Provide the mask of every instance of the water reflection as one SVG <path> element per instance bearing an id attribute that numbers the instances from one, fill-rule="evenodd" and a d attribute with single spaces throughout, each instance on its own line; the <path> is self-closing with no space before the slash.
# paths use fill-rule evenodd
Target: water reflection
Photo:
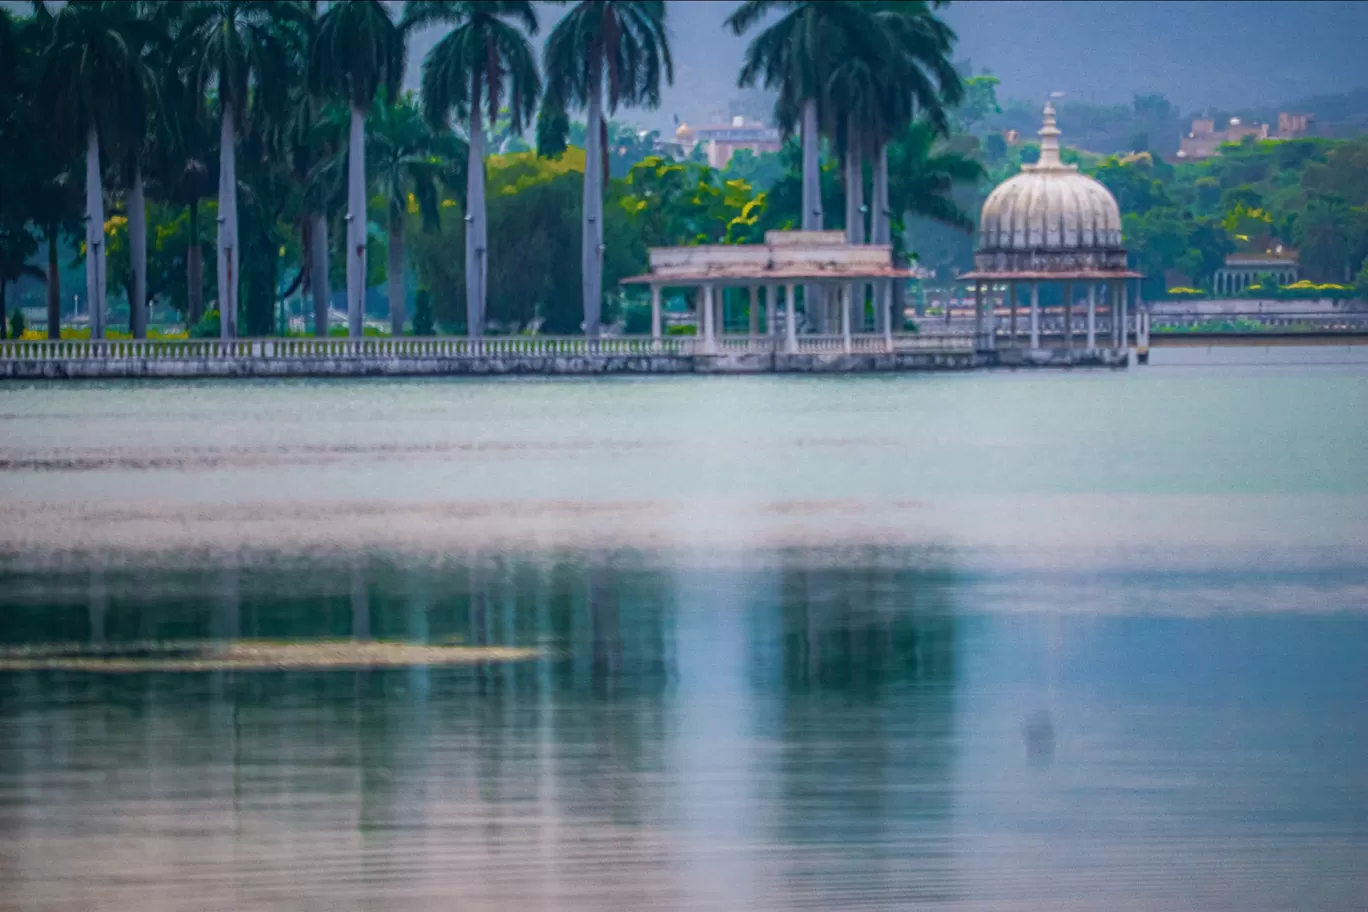
<path id="1" fill-rule="evenodd" d="M 102 674 L 50 671 L 0 674 L 0 907 L 233 908 L 315 905 L 321 908 L 718 908 L 983 907 L 1014 900 L 1043 907 L 1146 908 L 1197 895 L 1203 908 L 1353 908 L 1368 850 L 1368 800 L 1355 759 L 1367 745 L 1354 654 L 1368 638 L 1361 614 L 1286 621 L 1065 616 L 984 610 L 998 581 L 971 578 L 943 552 L 879 549 L 791 550 L 716 562 L 695 554 L 629 551 L 466 552 L 432 560 L 378 553 L 311 558 L 262 556 L 219 566 L 98 560 L 0 567 L 0 639 L 5 645 L 71 642 L 106 652 L 136 639 L 369 639 L 540 648 L 532 661 L 366 670 Z M 1018 577 L 1017 586 L 1051 592 L 1061 581 Z M 1281 678 L 1250 655 L 1286 666 Z"/>

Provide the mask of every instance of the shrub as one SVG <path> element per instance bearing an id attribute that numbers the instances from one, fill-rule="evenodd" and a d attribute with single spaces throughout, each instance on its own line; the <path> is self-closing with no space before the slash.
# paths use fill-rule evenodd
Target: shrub
<path id="1" fill-rule="evenodd" d="M 216 308 L 207 311 L 198 323 L 189 329 L 189 337 L 193 339 L 210 338 L 218 338 L 221 334 L 220 312 Z"/>
<path id="2" fill-rule="evenodd" d="M 22 309 L 16 307 L 10 318 L 10 332 L 9 337 L 12 339 L 21 339 L 25 331 L 26 323 Z"/>
<path id="3" fill-rule="evenodd" d="M 414 334 L 418 336 L 430 336 L 434 334 L 434 318 L 431 299 L 431 291 L 426 288 L 419 288 L 415 295 L 415 305 L 412 323 Z"/>

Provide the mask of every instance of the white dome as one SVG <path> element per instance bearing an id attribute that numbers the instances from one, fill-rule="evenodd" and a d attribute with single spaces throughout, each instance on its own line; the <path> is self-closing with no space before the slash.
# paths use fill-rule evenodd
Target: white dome
<path id="1" fill-rule="evenodd" d="M 1121 217 L 1117 201 L 1102 183 L 1078 172 L 1077 167 L 1061 163 L 1054 108 L 1047 104 L 1044 110 L 1044 125 L 1040 131 L 1041 153 L 1037 164 L 1023 166 L 1022 172 L 996 187 L 983 205 L 979 227 L 978 247 L 980 253 L 1029 251 L 1057 253 L 1121 249 Z"/>

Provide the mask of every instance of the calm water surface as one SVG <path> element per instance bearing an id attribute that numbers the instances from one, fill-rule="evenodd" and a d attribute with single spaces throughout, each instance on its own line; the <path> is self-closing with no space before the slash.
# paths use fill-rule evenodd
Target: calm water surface
<path id="1" fill-rule="evenodd" d="M 0 660 L 40 646 L 99 655 L 163 640 L 380 640 L 536 647 L 532 660 L 467 666 L 260 672 L 0 670 L 0 909 L 792 909 L 796 908 L 1361 910 L 1368 899 L 1368 353 L 1332 350 L 1155 351 L 1155 365 L 1127 372 L 827 378 L 656 378 L 632 380 L 117 383 L 0 386 Z"/>

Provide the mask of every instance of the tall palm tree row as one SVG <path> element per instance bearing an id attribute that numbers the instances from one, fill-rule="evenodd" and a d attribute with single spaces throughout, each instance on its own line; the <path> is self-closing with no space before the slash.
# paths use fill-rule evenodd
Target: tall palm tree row
<path id="1" fill-rule="evenodd" d="M 318 22 L 316 42 L 310 57 L 310 84 L 316 94 L 346 101 L 350 110 L 346 229 L 346 265 L 349 335 L 356 339 L 362 335 L 367 272 L 367 206 L 365 152 L 365 121 L 378 92 L 383 88 L 388 100 L 396 98 L 403 77 L 405 58 L 405 34 L 379 0 L 350 0 L 332 5 Z"/>
<path id="2" fill-rule="evenodd" d="M 564 148 L 573 110 L 586 116 L 581 255 L 584 330 L 591 339 L 600 335 L 603 285 L 607 110 L 655 106 L 674 75 L 663 0 L 586 0 L 570 3 L 544 43 L 541 74 L 529 40 L 539 32 L 535 5 L 525 0 L 410 0 L 397 22 L 385 0 L 195 0 L 191 2 L 76 0 L 59 5 L 38 0 L 22 35 L 8 16 L 0 24 L 0 43 L 34 50 L 31 83 L 43 109 L 54 112 L 49 147 L 84 145 L 87 294 L 94 333 L 103 333 L 105 313 L 105 184 L 110 177 L 129 216 L 131 330 L 144 335 L 148 289 L 145 196 L 188 212 L 185 315 L 193 323 L 203 311 L 200 288 L 217 288 L 221 336 L 236 337 L 241 306 L 252 332 L 271 325 L 280 240 L 297 236 L 304 265 L 293 281 L 313 296 L 315 332 L 328 333 L 328 234 L 344 222 L 348 333 L 362 334 L 367 278 L 367 216 L 372 203 L 383 213 L 392 329 L 403 331 L 405 218 L 416 211 L 430 227 L 438 188 L 464 177 L 467 327 L 475 337 L 485 330 L 488 265 L 484 164 L 490 130 L 521 133 L 536 115 L 539 150 Z M 904 141 L 914 123 L 942 134 L 962 86 L 948 59 L 956 36 L 934 15 L 942 0 L 745 0 L 726 22 L 738 35 L 763 25 L 747 50 L 738 82 L 776 89 L 778 125 L 802 138 L 802 228 L 821 229 L 820 143 L 824 138 L 843 159 L 847 233 L 852 243 L 891 241 L 890 143 Z M 450 26 L 423 61 L 420 103 L 398 98 L 409 31 L 436 23 Z M 206 286 L 199 277 L 199 205 L 217 182 L 217 282 Z M 28 167 L 54 202 L 80 181 Z M 51 284 L 56 285 L 56 241 L 66 224 L 56 217 L 37 227 L 48 240 Z M 836 313 L 808 294 L 809 310 L 830 323 Z M 873 161 L 872 205 L 865 206 L 864 166 Z M 239 238 L 239 195 L 246 219 L 262 223 Z M 469 140 L 463 144 L 451 131 L 453 119 Z M 0 77 L 11 82 L 18 69 L 12 62 Z M 218 168 L 212 164 L 216 120 Z"/>
<path id="3" fill-rule="evenodd" d="M 468 133 L 467 204 L 465 227 L 467 333 L 472 337 L 483 335 L 486 319 L 488 261 L 485 192 L 485 124 L 494 125 L 506 100 L 512 129 L 520 133 L 535 112 L 541 91 L 541 81 L 527 36 L 537 33 L 538 25 L 533 5 L 525 0 L 412 0 L 405 9 L 404 28 L 411 29 L 440 22 L 454 26 L 431 50 L 424 60 L 421 81 L 424 113 L 433 130 L 445 130 L 453 116 L 466 124 Z"/>
<path id="4" fill-rule="evenodd" d="M 586 336 L 596 339 L 600 332 L 603 285 L 603 196 L 606 173 L 604 102 L 610 114 L 620 107 L 655 107 L 659 105 L 661 83 L 673 84 L 673 64 L 666 32 L 664 0 L 585 0 L 572 7 L 550 33 L 543 53 L 548 93 L 543 105 L 549 113 L 546 131 L 557 135 L 539 135 L 539 144 L 562 145 L 570 123 L 563 113 L 575 107 L 586 110 L 586 156 L 582 224 L 582 293 Z"/>

